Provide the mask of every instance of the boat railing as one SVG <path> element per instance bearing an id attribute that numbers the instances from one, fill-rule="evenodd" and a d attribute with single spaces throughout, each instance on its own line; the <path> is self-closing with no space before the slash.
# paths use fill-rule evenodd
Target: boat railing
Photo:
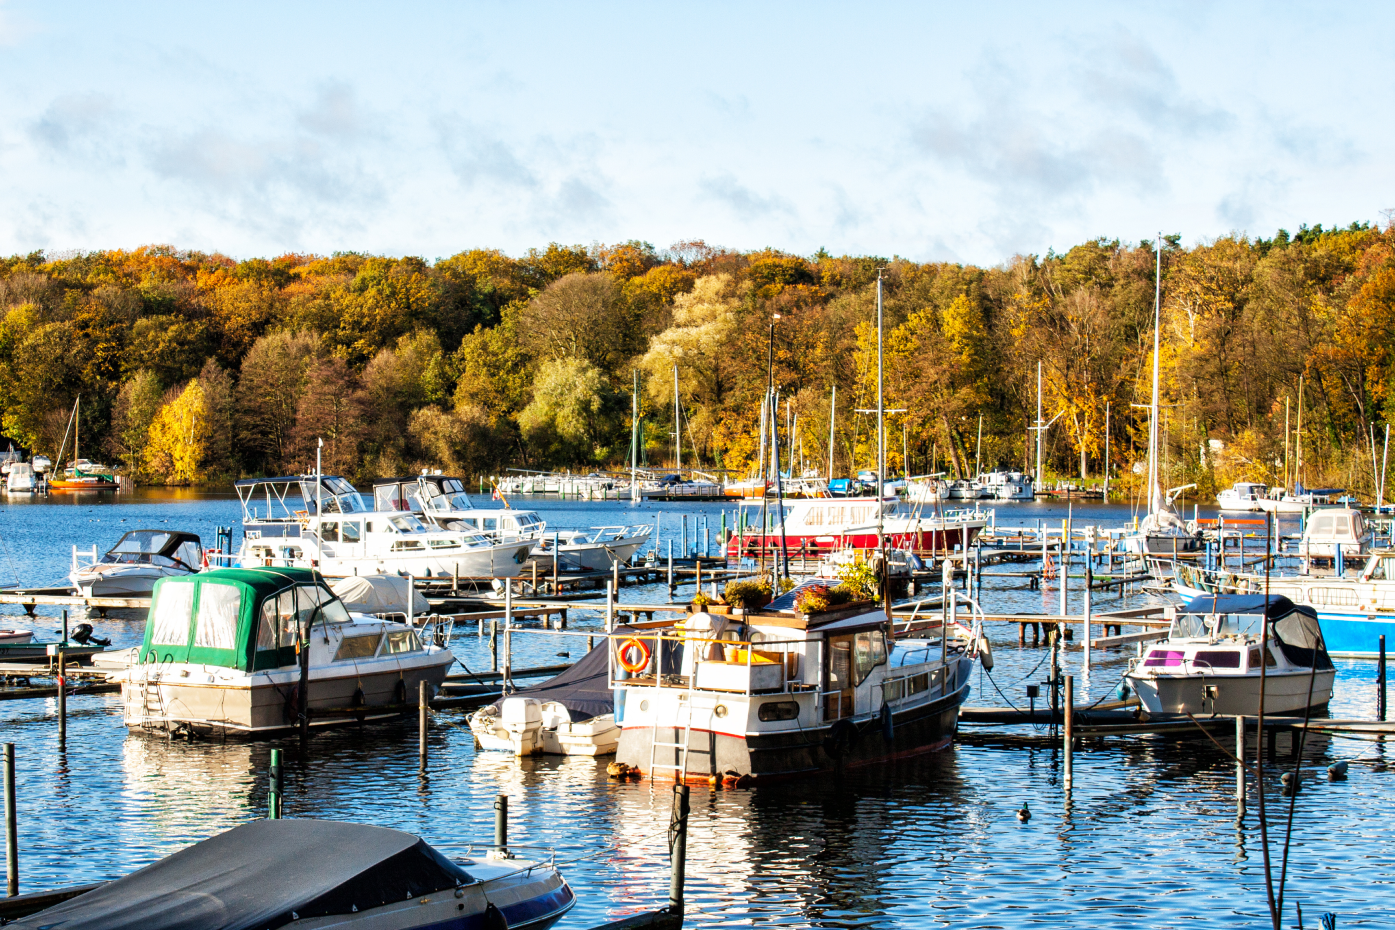
<path id="1" fill-rule="evenodd" d="M 72 559 L 71 570 L 75 572 L 83 568 L 88 568 L 96 565 L 100 557 L 97 546 L 93 545 L 90 550 L 80 550 L 76 545 L 72 545 Z M 89 560 L 84 564 L 79 562 L 80 558 Z"/>
<path id="2" fill-rule="evenodd" d="M 644 680 L 646 687 L 679 690 L 713 690 L 752 694 L 791 693 L 807 693 L 805 680 L 791 673 L 791 657 L 800 658 L 800 653 L 792 651 L 792 647 L 808 644 L 814 640 L 759 640 L 755 641 L 656 633 L 606 634 L 616 646 L 611 652 L 610 686 L 615 687 L 635 683 L 635 679 Z M 741 653 L 741 661 L 707 659 L 695 653 L 689 674 L 666 674 L 662 671 L 664 642 L 686 649 L 689 645 L 697 649 L 718 646 L 724 650 L 734 649 Z M 734 688 L 707 688 L 696 684 L 701 663 L 717 666 L 745 667 L 744 686 L 739 692 Z M 621 677 L 616 674 L 617 654 L 631 640 L 644 642 L 650 653 L 646 667 Z M 779 686 L 753 689 L 751 669 L 775 665 L 779 673 Z M 778 653 L 780 660 L 772 660 L 760 653 Z M 680 669 L 689 664 L 680 658 Z"/>

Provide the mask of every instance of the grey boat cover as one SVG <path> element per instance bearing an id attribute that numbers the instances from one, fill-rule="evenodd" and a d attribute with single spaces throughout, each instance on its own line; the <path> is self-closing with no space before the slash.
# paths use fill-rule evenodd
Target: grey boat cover
<path id="1" fill-rule="evenodd" d="M 614 712 L 614 695 L 608 683 L 607 643 L 620 641 L 607 639 L 558 675 L 539 684 L 512 693 L 507 697 L 529 697 L 544 702 L 558 702 L 567 707 L 572 722 L 578 722 Z M 616 633 L 634 632 L 625 627 L 616 627 Z M 505 698 L 500 698 L 493 706 L 500 708 Z"/>
<path id="2" fill-rule="evenodd" d="M 1326 648 L 1317 615 L 1313 609 L 1305 605 L 1296 605 L 1286 597 L 1279 595 L 1246 594 L 1242 595 L 1205 595 L 1194 598 L 1179 608 L 1179 612 L 1191 614 L 1265 614 L 1275 640 L 1287 659 L 1297 666 L 1326 670 L 1334 667 Z"/>
<path id="3" fill-rule="evenodd" d="M 416 836 L 390 829 L 331 821 L 282 819 L 253 821 L 191 846 L 127 876 L 34 915 L 11 923 L 6 927 L 63 930 L 263 930 L 309 918 L 353 913 L 473 882 L 473 877 Z"/>

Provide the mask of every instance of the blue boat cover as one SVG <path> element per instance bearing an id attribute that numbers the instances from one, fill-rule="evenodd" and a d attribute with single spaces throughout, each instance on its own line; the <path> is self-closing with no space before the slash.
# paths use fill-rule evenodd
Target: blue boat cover
<path id="1" fill-rule="evenodd" d="M 6 927 L 63 930 L 267 930 L 310 918 L 349 914 L 474 882 L 469 874 L 415 835 L 383 828 L 330 821 L 284 819 L 253 821 L 196 844 L 118 880 L 29 917 L 10 923 Z"/>
<path id="2" fill-rule="evenodd" d="M 1230 595 L 1205 595 L 1194 598 L 1178 608 L 1180 613 L 1195 614 L 1264 614 L 1271 619 L 1283 616 L 1293 611 L 1295 606 L 1288 597 L 1277 595 L 1268 595 L 1268 609 L 1266 610 L 1266 597 L 1262 594 L 1232 594 Z"/>

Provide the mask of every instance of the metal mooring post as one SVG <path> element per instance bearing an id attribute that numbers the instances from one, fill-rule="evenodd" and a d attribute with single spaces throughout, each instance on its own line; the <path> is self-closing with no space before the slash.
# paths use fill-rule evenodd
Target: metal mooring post
<path id="1" fill-rule="evenodd" d="M 283 782 L 282 751 L 278 749 L 272 749 L 270 754 L 268 794 L 268 819 L 281 819 L 282 813 L 282 802 L 284 790 Z"/>
<path id="2" fill-rule="evenodd" d="M 498 856 L 507 857 L 508 828 L 508 796 L 504 794 L 498 794 L 494 802 L 495 822 L 495 839 L 494 843 Z"/>
<path id="3" fill-rule="evenodd" d="M 671 912 L 682 914 L 684 907 L 684 893 L 686 846 L 686 837 L 689 815 L 689 787 L 685 785 L 675 785 L 673 804 L 669 833 L 671 864 L 671 878 L 669 908 Z"/>
<path id="4" fill-rule="evenodd" d="M 5 837 L 7 874 L 7 896 L 15 896 L 19 894 L 19 883 L 17 837 L 16 790 L 15 767 L 15 743 L 5 743 L 3 748 Z"/>

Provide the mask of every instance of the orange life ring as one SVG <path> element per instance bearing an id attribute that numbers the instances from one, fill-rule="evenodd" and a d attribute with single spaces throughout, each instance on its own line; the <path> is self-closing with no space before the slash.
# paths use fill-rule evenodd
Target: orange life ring
<path id="1" fill-rule="evenodd" d="M 640 638 L 632 637 L 622 643 L 616 652 L 619 663 L 627 672 L 634 673 L 644 670 L 648 667 L 652 654 L 650 649 Z M 628 658 L 631 648 L 637 649 L 639 653 L 639 661 L 632 661 Z"/>

